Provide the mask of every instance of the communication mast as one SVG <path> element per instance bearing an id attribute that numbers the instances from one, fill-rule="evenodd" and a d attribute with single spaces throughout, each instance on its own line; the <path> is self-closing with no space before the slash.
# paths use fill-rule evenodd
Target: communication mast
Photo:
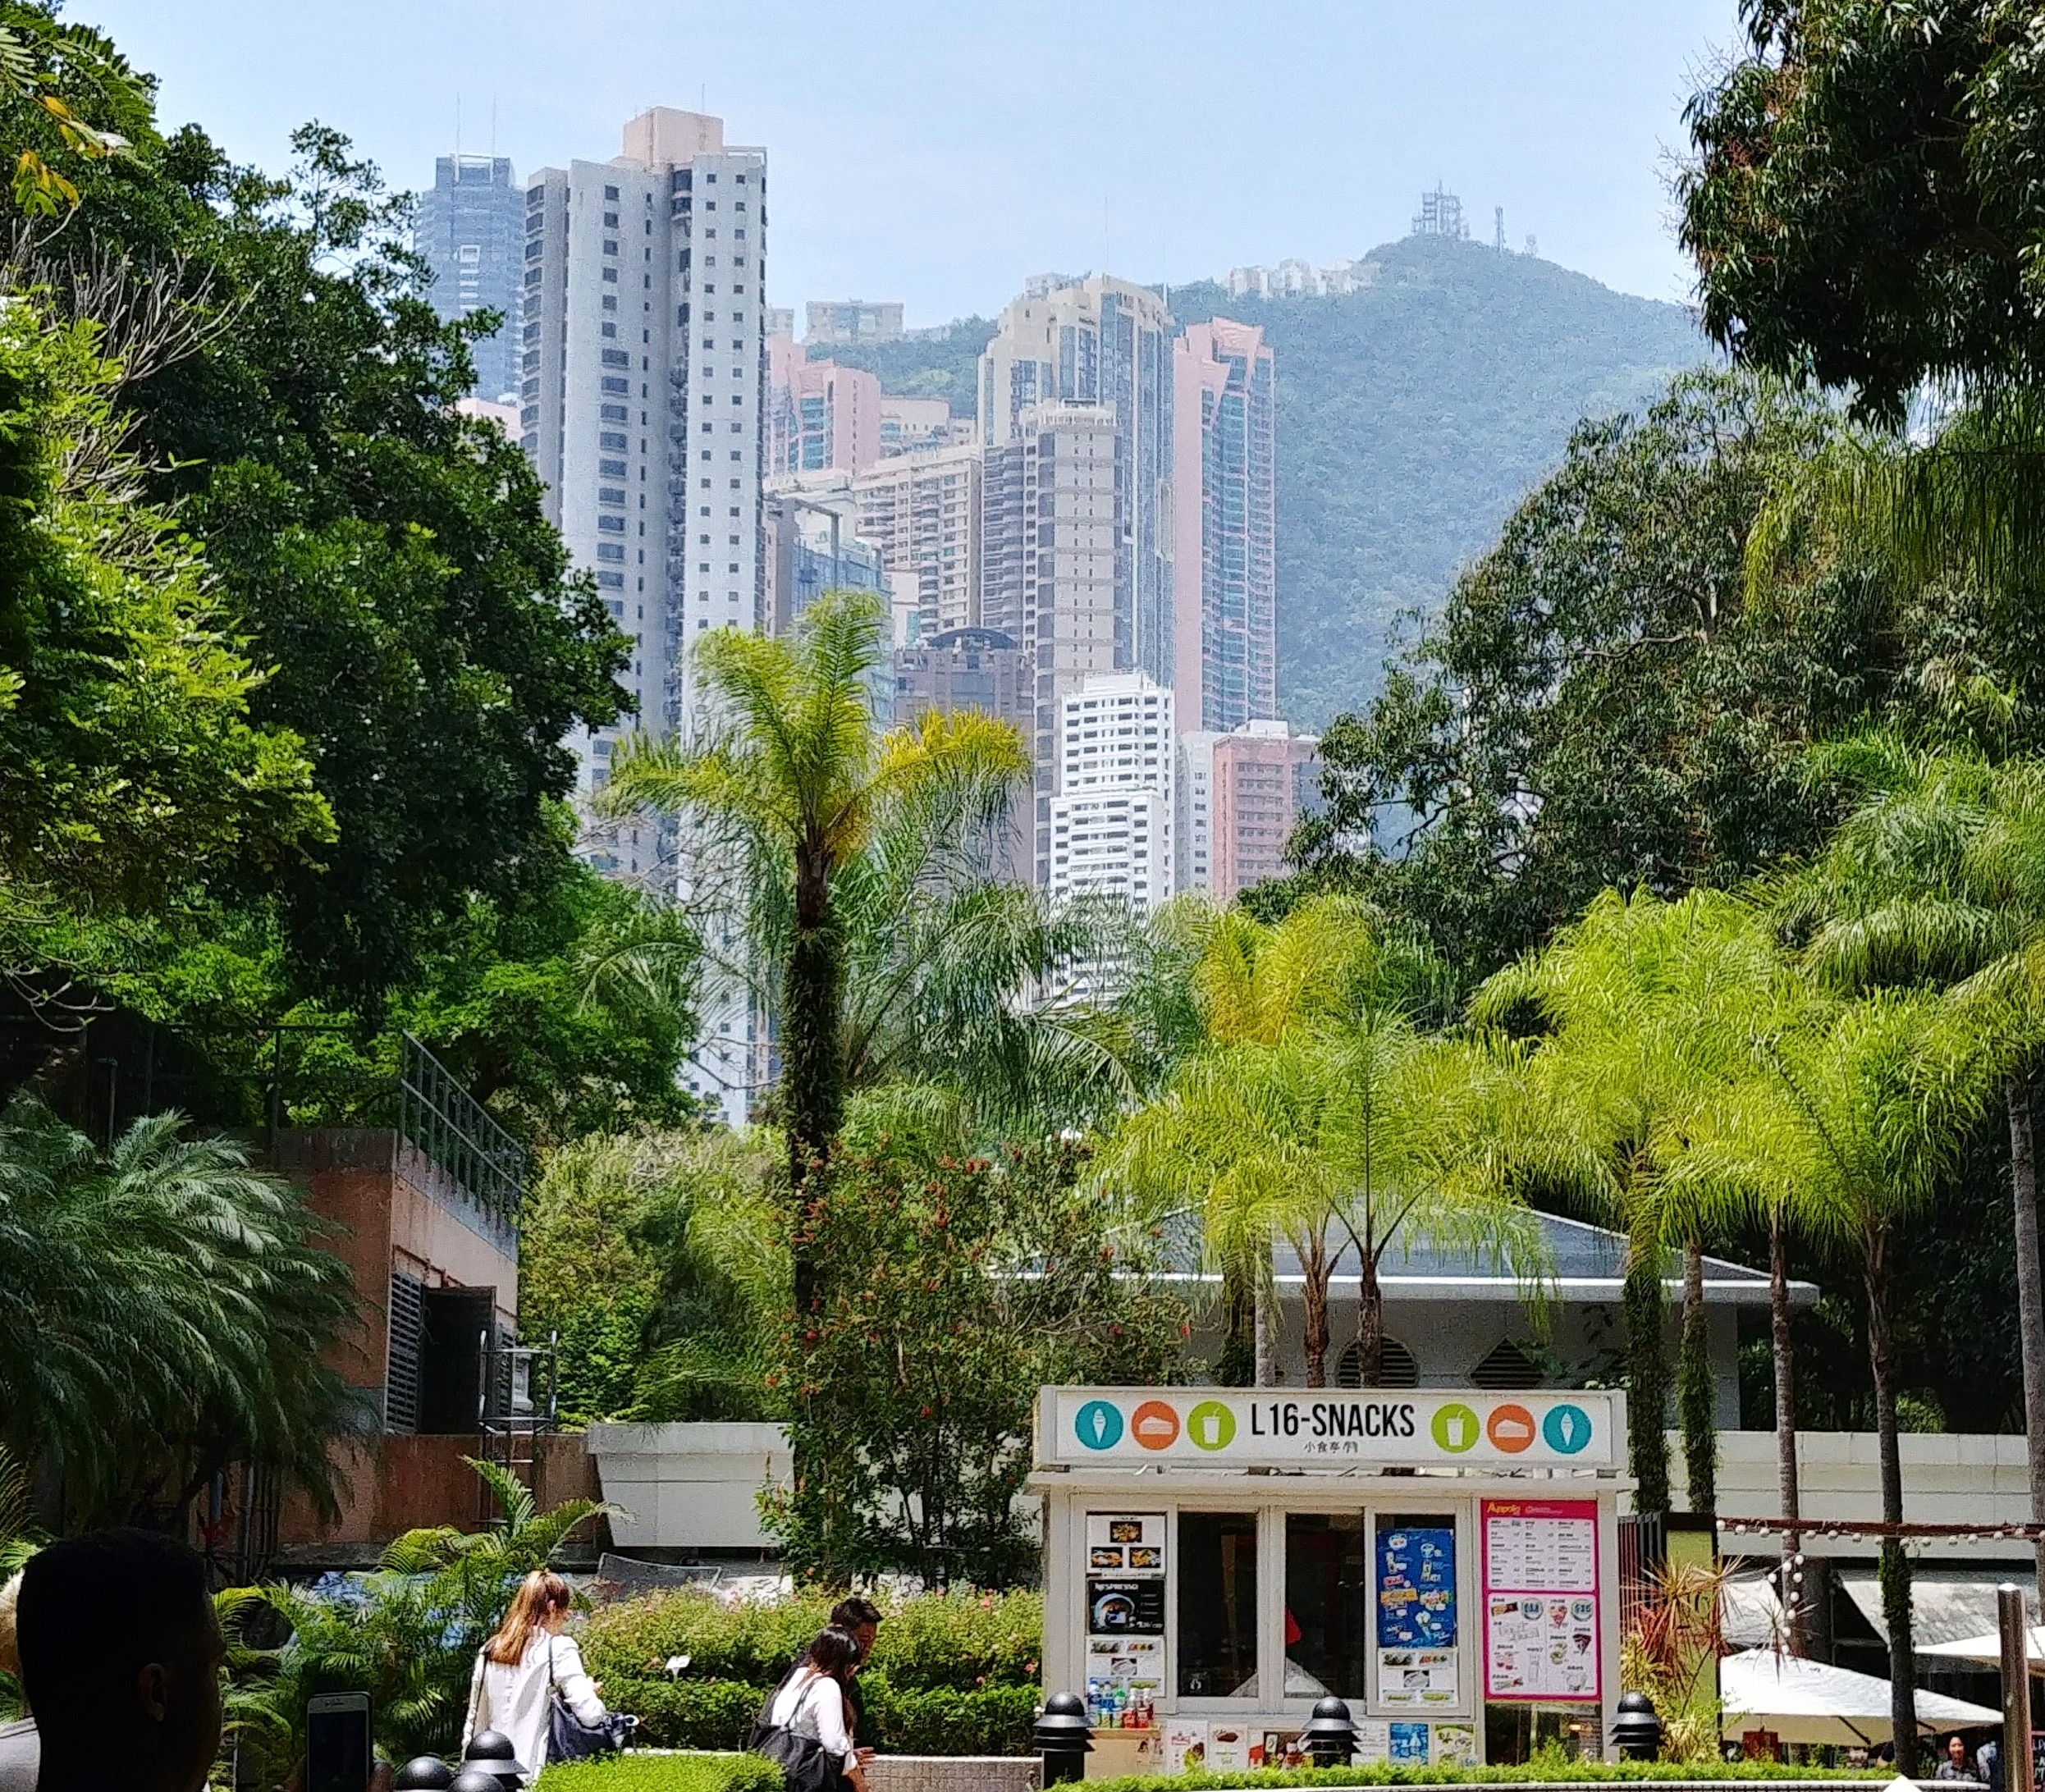
<path id="1" fill-rule="evenodd" d="M 1439 236 L 1456 240 L 1467 240 L 1469 232 L 1460 197 L 1447 192 L 1439 180 L 1433 192 L 1422 192 L 1420 211 L 1412 220 L 1411 234 L 1417 235 Z"/>

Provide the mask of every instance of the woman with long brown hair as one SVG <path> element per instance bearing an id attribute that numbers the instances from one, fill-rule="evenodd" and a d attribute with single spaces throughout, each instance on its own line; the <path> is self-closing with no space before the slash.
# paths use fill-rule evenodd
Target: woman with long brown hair
<path id="1" fill-rule="evenodd" d="M 551 1715 L 550 1688 L 557 1686 L 574 1714 L 584 1724 L 598 1724 L 606 1713 L 597 1685 L 586 1673 L 576 1639 L 560 1634 L 574 1605 L 572 1590 L 560 1575 L 539 1570 L 523 1579 L 499 1628 L 478 1654 L 462 1738 L 464 1750 L 474 1733 L 492 1728 L 510 1739 L 515 1757 L 530 1783 L 547 1764 Z"/>

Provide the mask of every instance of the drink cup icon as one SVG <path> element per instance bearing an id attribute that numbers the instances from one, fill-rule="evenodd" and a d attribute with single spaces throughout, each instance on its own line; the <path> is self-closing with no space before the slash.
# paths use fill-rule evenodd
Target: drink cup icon
<path id="1" fill-rule="evenodd" d="M 1220 1441 L 1219 1415 L 1214 1413 L 1205 1413 L 1199 1415 L 1199 1433 L 1198 1442 L 1203 1446 L 1210 1448 L 1217 1447 Z"/>
<path id="2" fill-rule="evenodd" d="M 1465 1415 L 1453 1411 L 1446 1417 L 1445 1425 L 1448 1436 L 1448 1446 L 1453 1449 L 1461 1449 L 1465 1446 L 1466 1440 Z"/>

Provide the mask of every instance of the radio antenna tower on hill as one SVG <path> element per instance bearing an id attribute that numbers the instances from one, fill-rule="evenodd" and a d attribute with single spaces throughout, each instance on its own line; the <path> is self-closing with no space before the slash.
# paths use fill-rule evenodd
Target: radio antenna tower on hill
<path id="1" fill-rule="evenodd" d="M 1439 236 L 1457 240 L 1466 240 L 1469 234 L 1460 197 L 1446 192 L 1439 180 L 1434 192 L 1421 194 L 1421 210 L 1412 221 L 1411 235 Z"/>
<path id="2" fill-rule="evenodd" d="M 1506 250 L 1506 240 L 1503 208 L 1502 205 L 1494 207 L 1494 250 L 1502 255 Z"/>

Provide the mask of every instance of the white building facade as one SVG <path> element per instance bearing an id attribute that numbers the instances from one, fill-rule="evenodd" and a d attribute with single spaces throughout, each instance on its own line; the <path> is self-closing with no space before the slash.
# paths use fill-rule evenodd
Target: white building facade
<path id="1" fill-rule="evenodd" d="M 519 423 L 522 444 L 547 487 L 547 507 L 576 567 L 592 572 L 611 614 L 634 644 L 622 681 L 638 702 L 634 726 L 660 737 L 690 731 L 698 702 L 689 648 L 711 629 L 760 628 L 764 563 L 761 531 L 766 156 L 763 149 L 726 145 L 721 119 L 657 107 L 628 123 L 619 158 L 539 171 L 526 188 Z M 750 1002 L 736 993 L 707 1003 L 699 1092 L 716 1097 L 729 1118 L 743 1119 L 757 1072 Z M 693 883 L 684 846 L 670 831 L 644 826 L 615 830 L 596 843 L 592 858 L 606 872 L 670 895 Z M 605 784 L 620 728 L 578 735 L 578 798 L 585 802 Z"/>
<path id="2" fill-rule="evenodd" d="M 1059 793 L 1049 800 L 1049 867 L 1045 880 L 1054 893 L 1119 895 L 1146 913 L 1169 900 L 1176 885 L 1174 793 L 1177 753 L 1172 691 L 1140 672 L 1090 679 L 1061 702 L 1058 738 Z"/>

